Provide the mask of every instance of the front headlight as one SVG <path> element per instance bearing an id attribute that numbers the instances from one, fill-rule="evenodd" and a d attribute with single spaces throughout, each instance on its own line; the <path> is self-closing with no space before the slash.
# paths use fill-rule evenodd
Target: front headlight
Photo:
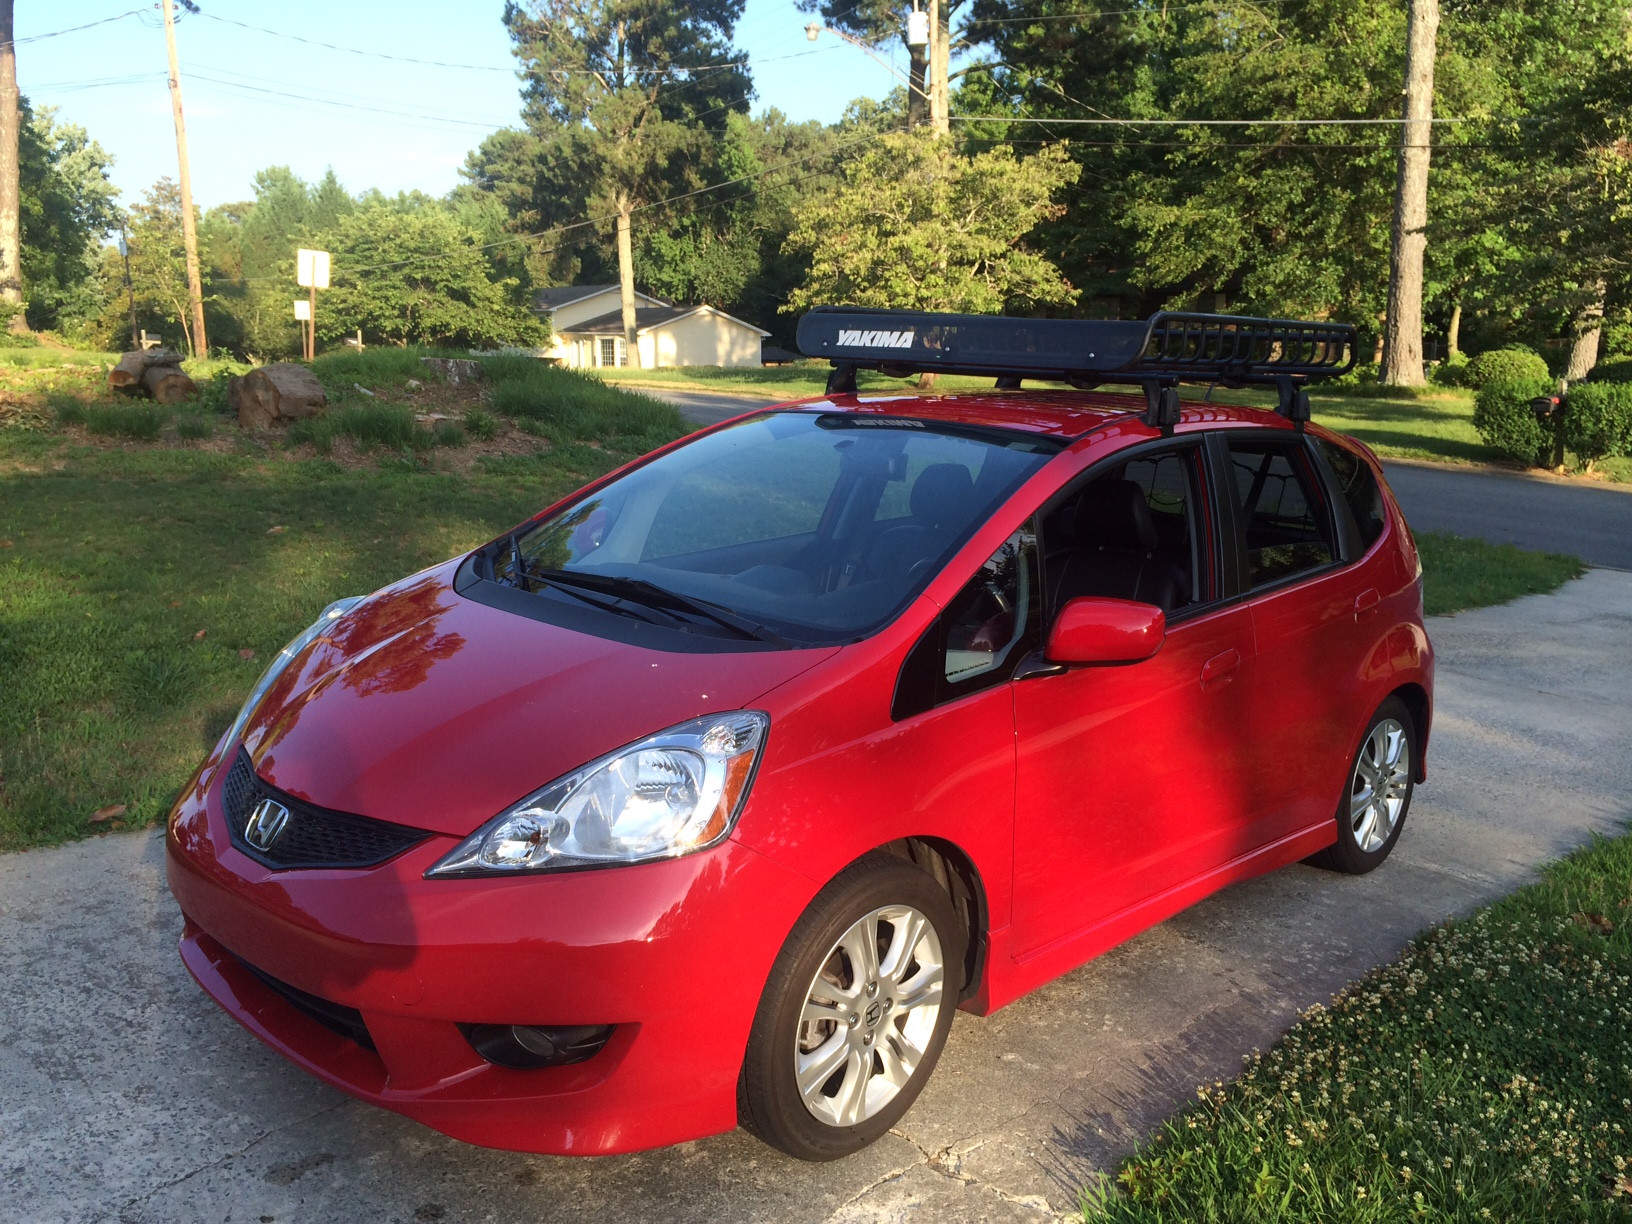
<path id="1" fill-rule="evenodd" d="M 363 600 L 364 596 L 345 597 L 328 605 L 313 624 L 304 630 L 279 651 L 258 680 L 241 708 L 224 741 L 230 745 L 238 740 L 247 722 L 268 690 L 291 661 L 336 621 Z"/>
<path id="2" fill-rule="evenodd" d="M 680 855 L 715 844 L 728 834 L 741 811 L 766 738 L 769 716 L 758 711 L 739 711 L 689 721 L 613 752 L 540 789 L 487 823 L 426 872 L 426 877 L 498 874 L 634 862 Z"/>

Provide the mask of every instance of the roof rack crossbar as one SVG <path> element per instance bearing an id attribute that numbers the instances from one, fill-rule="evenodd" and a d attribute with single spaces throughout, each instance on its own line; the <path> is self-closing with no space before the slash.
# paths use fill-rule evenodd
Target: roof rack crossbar
<path id="1" fill-rule="evenodd" d="M 1148 388 L 1196 382 L 1276 387 L 1281 412 L 1296 423 L 1307 419 L 1307 395 L 1300 392 L 1309 381 L 1345 374 L 1355 364 L 1356 330 L 1347 324 L 1180 312 L 1160 312 L 1146 321 L 1033 319 L 821 306 L 801 317 L 796 338 L 801 353 L 834 361 L 827 393 L 854 392 L 857 370 L 886 370 L 893 373 L 945 372 L 991 377 L 1011 386 L 1021 379 L 1056 381 L 1084 388 L 1112 382 L 1147 387 L 1147 413 L 1154 420 L 1166 415 L 1167 408 L 1150 397 Z"/>

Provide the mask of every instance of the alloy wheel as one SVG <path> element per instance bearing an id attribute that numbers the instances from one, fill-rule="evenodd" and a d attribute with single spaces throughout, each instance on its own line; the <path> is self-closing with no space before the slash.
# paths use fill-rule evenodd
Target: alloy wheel
<path id="1" fill-rule="evenodd" d="M 882 1111 L 912 1079 L 933 1038 L 943 1004 L 945 965 L 941 937 L 923 913 L 905 904 L 874 909 L 855 922 L 833 946 L 805 995 L 794 1052 L 795 1078 L 804 1106 L 817 1120 L 831 1126 L 852 1127 Z"/>
<path id="2" fill-rule="evenodd" d="M 1392 718 L 1384 718 L 1375 724 L 1358 756 L 1350 786 L 1349 817 L 1355 844 L 1364 853 L 1374 853 L 1388 841 L 1404 810 L 1410 787 L 1410 743 L 1408 734 L 1400 722 Z"/>

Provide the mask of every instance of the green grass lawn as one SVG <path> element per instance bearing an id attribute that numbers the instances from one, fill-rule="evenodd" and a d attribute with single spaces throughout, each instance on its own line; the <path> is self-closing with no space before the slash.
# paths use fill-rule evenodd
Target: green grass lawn
<path id="1" fill-rule="evenodd" d="M 1632 836 L 1601 840 L 1546 869 L 1541 880 L 1467 919 L 1431 931 L 1415 941 L 1401 958 L 1348 988 L 1328 1007 L 1315 1007 L 1268 1053 L 1254 1058 L 1240 1079 L 1211 1087 L 1108 1179 L 1084 1193 L 1084 1217 L 1094 1224 L 1164 1222 L 1517 1222 L 1627 1220 L 1632 1209 Z"/>
<path id="2" fill-rule="evenodd" d="M 1424 599 L 1426 615 L 1445 615 L 1473 608 L 1508 602 L 1521 596 L 1551 592 L 1568 580 L 1579 577 L 1586 569 L 1577 557 L 1522 550 L 1511 544 L 1496 545 L 1447 533 L 1423 532 L 1415 534 L 1424 570 Z"/>

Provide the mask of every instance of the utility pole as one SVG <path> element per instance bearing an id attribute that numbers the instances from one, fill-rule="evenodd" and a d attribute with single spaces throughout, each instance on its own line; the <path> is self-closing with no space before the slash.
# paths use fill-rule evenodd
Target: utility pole
<path id="1" fill-rule="evenodd" d="M 922 125 L 926 121 L 927 100 L 926 83 L 930 18 L 929 14 L 917 6 L 919 0 L 913 0 L 914 6 L 908 15 L 906 42 L 909 54 L 908 127 L 910 131 Z"/>
<path id="2" fill-rule="evenodd" d="M 8 316 L 6 321 L 14 331 L 26 327 L 22 319 L 23 300 L 20 263 L 19 94 L 17 82 L 14 36 L 14 0 L 0 0 L 0 311 Z"/>
<path id="3" fill-rule="evenodd" d="M 192 328 L 191 337 L 194 357 L 209 355 L 203 310 L 202 287 L 190 178 L 190 171 L 174 29 L 173 0 L 161 0 L 169 63 L 169 82 L 177 144 L 184 247 Z"/>
<path id="4" fill-rule="evenodd" d="M 137 321 L 134 300 L 128 233 L 124 217 L 121 214 L 120 225 L 121 233 L 120 250 L 123 257 L 124 271 L 124 284 L 127 290 L 127 298 L 131 336 L 131 352 L 141 349 L 137 332 Z"/>
<path id="5" fill-rule="evenodd" d="M 1416 386 L 1423 385 L 1422 305 L 1428 183 L 1432 142 L 1432 109 L 1437 31 L 1440 17 L 1439 0 L 1410 0 L 1405 68 L 1404 108 L 1395 212 L 1391 248 L 1391 263 L 1381 382 L 1386 385 Z"/>
<path id="6" fill-rule="evenodd" d="M 947 135 L 950 129 L 949 108 L 950 34 L 949 10 L 945 0 L 928 0 L 929 20 L 928 92 L 931 129 L 938 135 Z"/>

